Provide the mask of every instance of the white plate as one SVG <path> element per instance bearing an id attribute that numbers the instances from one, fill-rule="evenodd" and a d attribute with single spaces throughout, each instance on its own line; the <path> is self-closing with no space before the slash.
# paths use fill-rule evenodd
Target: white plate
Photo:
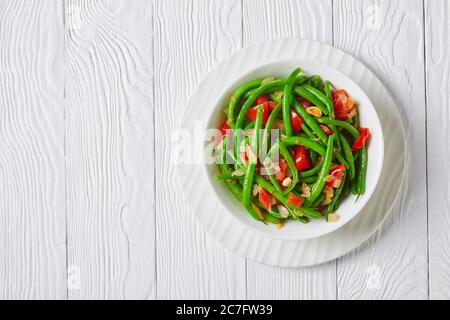
<path id="1" fill-rule="evenodd" d="M 182 128 L 191 133 L 191 137 L 183 142 L 196 158 L 198 164 L 178 164 L 181 187 L 195 215 L 211 235 L 227 248 L 246 258 L 266 264 L 281 266 L 308 266 L 332 260 L 358 247 L 378 228 L 388 215 L 400 191 L 405 171 L 405 137 L 402 122 L 392 97 L 376 76 L 361 63 L 351 56 L 331 46 L 314 41 L 298 39 L 275 39 L 239 51 L 217 66 L 200 84 L 192 96 L 182 120 Z M 316 238 L 304 240 L 282 240 L 263 235 L 253 230 L 230 214 L 216 198 L 215 193 L 207 182 L 208 176 L 203 164 L 203 144 L 204 132 L 208 123 L 206 108 L 213 108 L 224 87 L 229 89 L 239 76 L 262 65 L 282 60 L 308 60 L 322 63 L 342 72 L 359 85 L 373 103 L 382 125 L 384 136 L 384 165 L 378 185 L 369 201 L 357 216 L 338 230 Z M 192 163 L 192 156 L 182 155 L 188 163 Z"/>

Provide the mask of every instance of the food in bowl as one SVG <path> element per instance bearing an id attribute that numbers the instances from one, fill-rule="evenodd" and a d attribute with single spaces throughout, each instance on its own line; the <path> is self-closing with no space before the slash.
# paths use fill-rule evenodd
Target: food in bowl
<path id="1" fill-rule="evenodd" d="M 219 172 L 217 179 L 223 181 L 234 196 L 243 206 L 253 219 L 281 227 L 288 221 L 292 220 L 307 223 L 312 219 L 323 219 L 328 222 L 336 221 L 338 217 L 335 213 L 341 201 L 352 193 L 358 196 L 364 193 L 368 159 L 367 146 L 370 136 L 369 128 L 360 128 L 357 102 L 343 89 L 334 89 L 329 81 L 323 81 L 319 75 L 305 76 L 298 67 L 286 78 L 277 78 L 271 77 L 249 81 L 239 86 L 231 96 L 225 110 L 226 117 L 220 126 L 220 133 L 217 140 L 216 153 Z"/>

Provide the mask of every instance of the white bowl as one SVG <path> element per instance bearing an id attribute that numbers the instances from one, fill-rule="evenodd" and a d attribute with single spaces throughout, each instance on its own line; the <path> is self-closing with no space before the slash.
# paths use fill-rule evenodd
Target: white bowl
<path id="1" fill-rule="evenodd" d="M 377 114 L 371 102 L 361 88 L 348 77 L 341 72 L 325 64 L 313 61 L 295 60 L 279 61 L 262 65 L 242 75 L 228 88 L 224 88 L 223 93 L 217 100 L 216 104 L 209 111 L 207 128 L 217 128 L 224 119 L 224 109 L 231 94 L 240 84 L 253 79 L 264 78 L 271 76 L 280 77 L 286 77 L 295 67 L 300 67 L 305 75 L 319 74 L 323 80 L 329 80 L 334 88 L 343 88 L 357 101 L 361 126 L 370 128 L 371 136 L 368 148 L 368 162 L 365 193 L 356 201 L 356 197 L 351 195 L 342 201 L 336 213 L 340 218 L 334 222 L 326 222 L 325 219 L 313 220 L 308 224 L 304 224 L 297 221 L 288 221 L 283 228 L 277 229 L 272 225 L 267 225 L 251 218 L 243 207 L 234 197 L 223 182 L 215 179 L 219 168 L 214 164 L 204 164 L 210 186 L 221 203 L 229 214 L 246 226 L 259 233 L 273 238 L 285 240 L 303 240 L 318 237 L 334 231 L 344 225 L 358 214 L 370 198 L 377 185 L 382 169 L 384 154 L 384 142 L 382 128 Z"/>

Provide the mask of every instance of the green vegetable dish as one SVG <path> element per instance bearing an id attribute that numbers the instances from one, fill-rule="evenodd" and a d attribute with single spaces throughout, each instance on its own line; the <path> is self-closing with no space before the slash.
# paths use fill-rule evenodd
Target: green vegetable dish
<path id="1" fill-rule="evenodd" d="M 342 200 L 352 193 L 357 196 L 364 193 L 368 159 L 367 144 L 370 134 L 369 129 L 360 127 L 357 103 L 344 89 L 333 89 L 329 81 L 323 81 L 319 75 L 308 76 L 301 73 L 298 67 L 286 78 L 271 78 L 253 80 L 240 85 L 231 96 L 225 109 L 226 118 L 221 125 L 215 151 L 219 172 L 216 178 L 224 182 L 234 196 L 254 219 L 282 227 L 287 220 L 295 220 L 306 224 L 312 219 L 324 219 L 330 222 L 339 219 L 335 212 Z"/>

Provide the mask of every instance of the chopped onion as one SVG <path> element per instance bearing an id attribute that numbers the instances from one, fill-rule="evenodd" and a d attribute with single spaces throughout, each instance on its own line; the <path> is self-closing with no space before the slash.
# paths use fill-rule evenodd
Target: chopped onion
<path id="1" fill-rule="evenodd" d="M 272 77 L 268 77 L 262 80 L 261 84 L 265 84 L 274 80 L 275 80 L 275 77 L 271 76 Z"/>
<path id="2" fill-rule="evenodd" d="M 280 205 L 277 206 L 277 207 L 280 215 L 284 218 L 287 218 L 289 216 L 289 212 L 284 206 Z"/>
<path id="3" fill-rule="evenodd" d="M 311 115 L 316 117 L 320 117 L 322 116 L 322 112 L 318 107 L 312 106 L 307 108 L 306 107 L 306 112 Z"/>
<path id="4" fill-rule="evenodd" d="M 240 168 L 232 172 L 232 176 L 243 176 L 245 173 L 243 169 Z"/>
<path id="5" fill-rule="evenodd" d="M 335 213 L 331 213 L 328 215 L 328 219 L 327 222 L 334 222 L 338 220 L 339 218 L 339 216 Z"/>
<path id="6" fill-rule="evenodd" d="M 287 187 L 291 184 L 292 180 L 290 177 L 285 178 L 282 182 L 282 185 L 285 187 Z"/>
<path id="7" fill-rule="evenodd" d="M 260 190 L 260 186 L 257 184 L 255 184 L 253 188 L 253 196 L 255 196 L 259 194 Z"/>

